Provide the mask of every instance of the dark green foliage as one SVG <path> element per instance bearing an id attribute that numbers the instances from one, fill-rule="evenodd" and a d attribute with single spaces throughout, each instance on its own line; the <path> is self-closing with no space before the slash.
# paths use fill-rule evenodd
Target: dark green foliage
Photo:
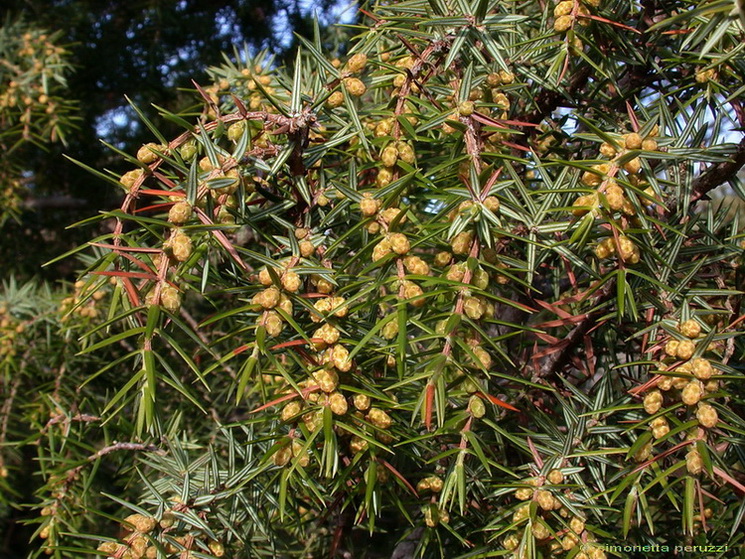
<path id="1" fill-rule="evenodd" d="M 546 5 L 412 0 L 374 8 L 341 62 L 326 54 L 319 33 L 303 43 L 292 64 L 276 65 L 263 55 L 212 67 L 195 114 L 134 105 L 153 142 L 121 155 L 129 170 L 123 175 L 95 170 L 96 181 L 125 195 L 120 208 L 89 219 L 109 228 L 86 247 L 82 279 L 62 305 L 61 334 L 50 333 L 50 348 L 66 339 L 64 390 L 42 385 L 8 414 L 19 426 L 7 461 L 9 480 L 23 474 L 23 453 L 37 440 L 41 479 L 33 505 L 40 530 L 33 549 L 75 558 L 97 547 L 104 556 L 210 557 L 561 557 L 581 559 L 639 555 L 615 551 L 614 545 L 728 545 L 723 558 L 742 545 L 743 440 L 742 237 L 739 215 L 705 201 L 718 187 L 743 192 L 737 173 L 745 161 L 741 28 L 729 18 L 729 4 L 632 4 L 616 1 Z M 40 410 L 59 410 L 60 420 L 44 426 Z"/>

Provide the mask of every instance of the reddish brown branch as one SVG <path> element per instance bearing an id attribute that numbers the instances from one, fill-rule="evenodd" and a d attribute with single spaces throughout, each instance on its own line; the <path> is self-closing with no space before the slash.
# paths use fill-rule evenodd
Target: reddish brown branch
<path id="1" fill-rule="evenodd" d="M 745 166 L 745 135 L 729 161 L 721 162 L 713 165 L 693 181 L 693 194 L 691 200 L 693 202 L 699 200 L 708 194 L 712 190 L 734 178 L 737 173 Z"/>
<path id="2" fill-rule="evenodd" d="M 557 373 L 563 369 L 570 361 L 572 353 L 583 341 L 585 336 L 595 323 L 596 319 L 601 315 L 603 309 L 598 309 L 588 313 L 584 317 L 569 333 L 566 337 L 562 348 L 548 356 L 540 367 L 539 376 L 546 377 Z M 595 304 L 597 305 L 602 303 L 610 297 L 616 285 L 616 280 L 614 275 L 599 291 L 595 298 Z"/>

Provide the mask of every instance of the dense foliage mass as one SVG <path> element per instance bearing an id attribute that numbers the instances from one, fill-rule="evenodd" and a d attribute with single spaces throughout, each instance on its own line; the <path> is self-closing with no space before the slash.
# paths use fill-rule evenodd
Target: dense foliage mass
<path id="1" fill-rule="evenodd" d="M 211 68 L 212 84 L 197 88 L 204 107 L 198 118 L 161 112 L 185 132 L 168 138 L 140 112 L 155 138 L 126 159 L 133 169 L 120 176 L 101 171 L 96 175 L 125 194 L 121 208 L 94 217 L 112 228 L 85 247 L 85 272 L 56 315 L 24 311 L 19 302 L 4 308 L 10 338 L 31 340 L 3 345 L 5 405 L 6 480 L 23 479 L 34 452 L 42 480 L 34 500 L 36 554 L 78 558 L 84 551 L 110 557 L 577 557 L 635 556 L 618 546 L 722 546 L 713 556 L 728 556 L 742 541 L 743 450 L 741 304 L 742 249 L 739 217 L 705 203 L 709 193 L 724 183 L 743 194 L 736 174 L 745 162 L 742 32 L 727 3 L 561 1 L 557 5 L 413 0 L 375 8 L 342 61 L 325 56 L 320 40 L 305 41 L 289 71 L 260 55 Z M 46 365 L 34 359 L 48 349 L 32 331 L 47 324 L 57 354 Z"/>

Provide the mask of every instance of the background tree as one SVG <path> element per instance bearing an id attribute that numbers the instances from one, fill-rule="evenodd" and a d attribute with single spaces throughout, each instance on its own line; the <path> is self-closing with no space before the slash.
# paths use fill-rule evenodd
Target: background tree
<path id="1" fill-rule="evenodd" d="M 131 169 L 122 175 L 98 170 L 96 176 L 125 194 L 121 207 L 91 219 L 111 228 L 86 246 L 82 278 L 62 307 L 64 327 L 56 341 L 76 356 L 45 368 L 5 360 L 20 397 L 4 411 L 11 433 L 33 433 L 33 438 L 6 436 L 8 485 L 23 475 L 26 455 L 36 453 L 42 485 L 36 487 L 34 553 L 73 558 L 93 549 L 108 557 L 577 557 L 636 556 L 617 545 L 727 545 L 713 556 L 729 556 L 741 543 L 743 509 L 741 284 L 742 252 L 739 216 L 701 202 L 725 183 L 741 196 L 737 173 L 745 162 L 742 30 L 730 17 L 731 4 L 559 2 L 555 5 L 411 0 L 369 11 L 343 62 L 325 54 L 320 38 L 304 41 L 292 65 L 277 68 L 261 56 L 213 67 L 198 115 L 159 114 L 183 130 L 168 136 L 145 110 L 140 115 L 153 140 L 124 158 Z"/>

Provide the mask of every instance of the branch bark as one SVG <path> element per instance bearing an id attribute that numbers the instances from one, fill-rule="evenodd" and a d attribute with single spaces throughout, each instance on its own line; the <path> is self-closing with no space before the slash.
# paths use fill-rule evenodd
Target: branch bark
<path id="1" fill-rule="evenodd" d="M 565 338 L 568 342 L 559 350 L 546 357 L 540 368 L 539 376 L 544 378 L 557 373 L 563 369 L 569 361 L 573 351 L 582 341 L 599 316 L 604 312 L 601 308 L 587 314 L 587 316 L 573 328 Z M 595 305 L 600 304 L 608 299 L 615 288 L 616 281 L 615 277 L 607 281 L 598 294 L 595 299 Z"/>
<path id="2" fill-rule="evenodd" d="M 713 165 L 697 178 L 693 182 L 693 193 L 691 201 L 694 202 L 702 198 L 715 188 L 734 178 L 737 173 L 745 166 L 745 135 L 741 140 L 730 161 L 722 162 Z"/>

